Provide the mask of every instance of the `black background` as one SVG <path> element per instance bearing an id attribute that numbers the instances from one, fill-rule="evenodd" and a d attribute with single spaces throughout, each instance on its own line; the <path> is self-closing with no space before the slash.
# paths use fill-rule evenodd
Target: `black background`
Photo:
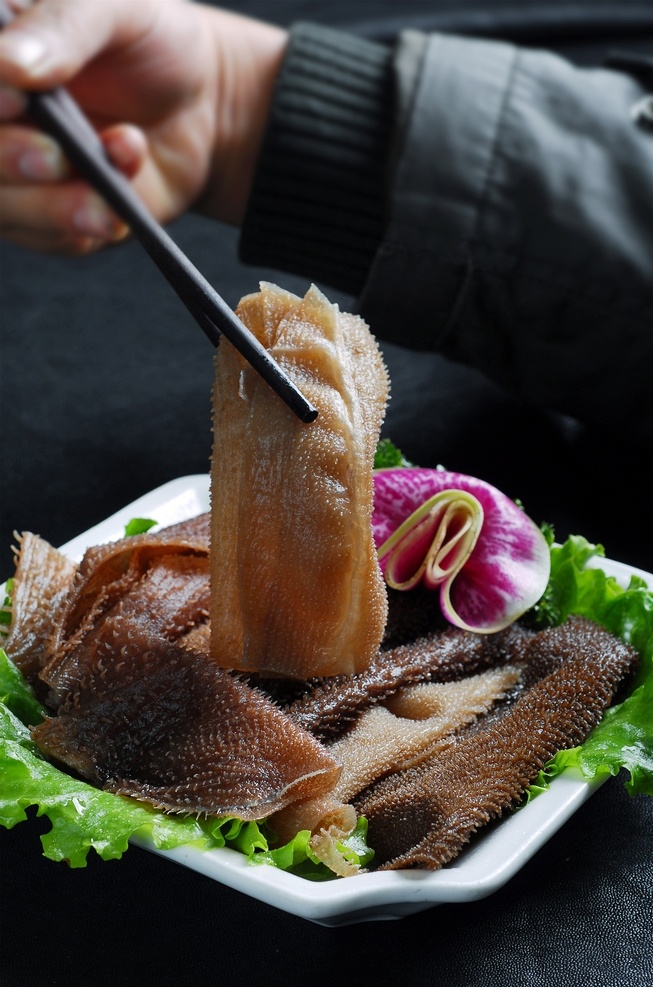
<path id="1" fill-rule="evenodd" d="M 37 819 L 2 834 L 3 982 L 7 984 L 99 985 L 219 982 L 312 984 L 401 981 L 409 984 L 650 987 L 653 980 L 652 799 L 627 795 L 619 778 L 602 787 L 504 889 L 479 902 L 440 906 L 396 922 L 327 929 L 289 915 L 133 847 L 120 862 L 103 863 L 93 857 L 84 871 L 42 860 L 38 836 L 48 825 Z M 139 246 L 129 243 L 84 260 L 35 255 L 6 244 L 0 245 L 2 360 L 0 577 L 10 576 L 12 531 L 31 530 L 59 545 L 168 479 L 209 470 L 211 348 Z M 588 434 L 575 423 L 520 406 L 474 371 L 453 365 L 432 354 L 410 354 L 384 346 L 392 380 L 392 399 L 385 429 L 414 461 L 478 474 L 523 501 L 531 517 L 552 522 L 559 538 L 575 532 L 602 543 L 610 557 L 653 571 L 649 492 L 644 474 L 651 451 L 631 446 L 626 438 Z M 653 16 L 650 3 L 474 3 L 282 0 L 222 4 L 285 25 L 299 18 L 345 27 L 385 42 L 406 25 L 503 38 L 554 49 L 584 65 L 600 64 L 609 49 L 652 50 Z M 264 277 L 302 293 L 308 283 L 281 272 L 241 266 L 235 230 L 189 215 L 169 228 L 174 238 L 232 306 Z M 347 308 L 353 301 L 322 284 L 331 298 Z"/>

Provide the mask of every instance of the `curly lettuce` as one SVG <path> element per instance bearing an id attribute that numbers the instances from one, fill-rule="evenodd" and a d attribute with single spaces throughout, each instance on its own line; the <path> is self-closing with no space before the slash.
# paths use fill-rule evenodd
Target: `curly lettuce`
<path id="1" fill-rule="evenodd" d="M 51 829 L 41 837 L 44 855 L 53 861 L 65 861 L 73 868 L 86 867 L 89 852 L 93 850 L 104 860 L 119 859 L 127 849 L 132 836 L 150 840 L 157 849 L 170 849 L 184 845 L 193 845 L 203 850 L 228 847 L 244 854 L 250 862 L 264 861 L 314 880 L 334 879 L 335 875 L 313 854 L 308 844 L 308 834 L 300 833 L 286 847 L 270 850 L 271 832 L 264 822 L 244 821 L 233 817 L 200 819 L 162 813 L 134 799 L 99 790 L 59 769 L 43 757 L 31 738 L 28 727 L 40 723 L 46 713 L 19 671 L 4 651 L 0 650 L 0 825 L 9 828 L 27 819 L 27 810 L 33 806 L 51 821 Z M 364 841 L 364 830 L 358 829 L 338 847 L 345 858 L 363 867 L 372 854 Z"/>
<path id="2" fill-rule="evenodd" d="M 587 567 L 590 560 L 605 555 L 602 546 L 592 544 L 581 536 L 571 536 L 564 544 L 551 549 L 552 566 L 549 584 L 540 603 L 533 609 L 536 622 L 545 625 L 561 623 L 571 614 L 578 614 L 594 620 L 634 647 L 641 657 L 628 697 L 607 710 L 600 722 L 583 744 L 575 748 L 559 752 L 545 767 L 528 793 L 531 797 L 548 786 L 550 780 L 567 768 L 576 767 L 588 781 L 625 771 L 628 777 L 624 785 L 630 794 L 653 794 L 653 593 L 641 577 L 633 575 L 626 589 L 600 568 Z"/>

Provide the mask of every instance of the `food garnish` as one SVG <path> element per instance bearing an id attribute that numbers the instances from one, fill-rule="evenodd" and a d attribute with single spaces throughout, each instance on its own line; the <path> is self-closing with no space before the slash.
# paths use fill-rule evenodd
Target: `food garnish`
<path id="1" fill-rule="evenodd" d="M 485 633 L 495 632 L 509 625 L 540 599 L 547 585 L 550 569 L 549 546 L 540 529 L 515 502 L 485 481 L 440 469 L 398 468 L 375 470 L 373 529 L 382 571 L 389 586 L 399 590 L 409 590 L 422 581 L 429 589 L 439 589 L 441 611 L 452 624 L 465 629 Z"/>

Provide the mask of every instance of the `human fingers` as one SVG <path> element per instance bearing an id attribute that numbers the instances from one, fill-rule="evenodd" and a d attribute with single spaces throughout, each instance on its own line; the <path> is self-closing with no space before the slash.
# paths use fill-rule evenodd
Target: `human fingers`
<path id="1" fill-rule="evenodd" d="M 24 115 L 27 110 L 27 98 L 25 94 L 16 88 L 2 84 L 0 84 L 0 121 L 6 121 L 16 119 Z"/>
<path id="2" fill-rule="evenodd" d="M 22 184 L 28 181 L 60 181 L 69 175 L 70 167 L 58 143 L 53 139 L 40 131 L 22 124 L 5 124 L 0 129 L 0 182 Z M 129 178 L 133 178 L 141 168 L 147 155 L 147 141 L 142 131 L 132 125 L 116 125 L 105 130 L 101 136 L 107 154 L 115 166 Z M 3 116 L 0 107 L 0 121 Z"/>
<path id="3" fill-rule="evenodd" d="M 122 124 L 106 128 L 101 134 L 101 138 L 106 151 L 113 164 L 129 178 L 134 178 L 144 165 L 148 152 L 147 140 L 141 129 L 131 125 Z"/>
<path id="4" fill-rule="evenodd" d="M 36 235 L 30 231 L 18 230 L 5 238 L 16 245 L 35 252 L 64 254 L 75 256 L 84 256 L 99 250 L 107 245 L 106 241 L 95 238 L 57 232 L 47 235 L 40 232 Z"/>
<path id="5" fill-rule="evenodd" d="M 114 215 L 101 198 L 82 181 L 73 180 L 53 185 L 32 184 L 24 185 L 3 185 L 0 189 L 0 211 L 3 237 L 16 243 L 47 251 L 64 249 L 79 252 L 78 245 L 80 241 L 91 239 L 100 244 L 115 242 L 127 236 L 127 229 L 120 219 Z"/>
<path id="6" fill-rule="evenodd" d="M 19 125 L 6 125 L 0 131 L 0 182 L 4 185 L 24 185 L 36 182 L 56 182 L 65 179 L 69 173 L 69 165 L 58 144 L 48 136 L 27 126 Z"/>
<path id="7" fill-rule="evenodd" d="M 19 12 L 12 22 L 0 32 L 0 80 L 17 88 L 34 89 L 48 88 L 66 83 L 86 64 L 113 42 L 127 41 L 136 36 L 152 15 L 152 5 L 144 1 L 120 0 L 109 2 L 70 0 L 40 0 L 37 4 Z"/>
<path id="8" fill-rule="evenodd" d="M 121 239 L 127 234 L 127 228 L 111 211 L 103 200 L 92 192 L 82 181 L 71 177 L 71 169 L 58 144 L 47 136 L 25 125 L 11 124 L 0 128 L 0 236 L 20 245 L 48 252 L 85 253 Z M 136 176 L 142 167 L 147 151 L 145 136 L 136 127 L 116 126 L 105 131 L 102 136 L 108 155 L 128 178 Z"/>

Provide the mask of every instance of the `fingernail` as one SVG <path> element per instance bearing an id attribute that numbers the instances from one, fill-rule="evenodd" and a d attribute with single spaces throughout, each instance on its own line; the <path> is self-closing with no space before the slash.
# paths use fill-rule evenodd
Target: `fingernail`
<path id="1" fill-rule="evenodd" d="M 127 238 L 129 232 L 129 228 L 126 224 L 121 221 L 114 227 L 114 230 L 111 236 L 111 242 L 117 243 Z"/>
<path id="2" fill-rule="evenodd" d="M 33 146 L 23 153 L 18 162 L 18 169 L 24 177 L 41 181 L 48 181 L 59 180 L 65 177 L 68 171 L 66 159 L 57 144 L 44 137 L 36 137 Z"/>
<path id="3" fill-rule="evenodd" d="M 33 72 L 44 67 L 49 59 L 48 48 L 40 38 L 19 30 L 13 30 L 1 33 L 0 45 L 3 60 L 19 68 Z"/>
<path id="4" fill-rule="evenodd" d="M 19 90 L 2 84 L 0 87 L 0 120 L 10 120 L 15 118 L 24 114 L 27 108 L 27 97 Z"/>
<path id="5" fill-rule="evenodd" d="M 105 245 L 105 240 L 91 237 L 81 237 L 71 245 L 72 253 L 82 256 L 95 252 Z"/>
<path id="6" fill-rule="evenodd" d="M 83 204 L 75 213 L 73 217 L 73 223 L 78 232 L 92 237 L 113 238 L 122 225 L 113 215 L 102 199 L 94 193 L 90 193 Z"/>

